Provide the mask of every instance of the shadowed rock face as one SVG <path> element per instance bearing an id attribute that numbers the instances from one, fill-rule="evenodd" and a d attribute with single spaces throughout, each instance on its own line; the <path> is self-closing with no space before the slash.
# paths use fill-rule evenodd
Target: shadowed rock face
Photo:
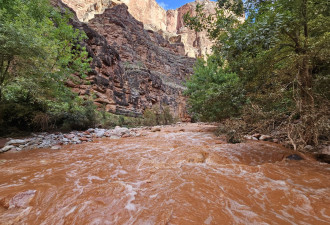
<path id="1" fill-rule="evenodd" d="M 181 95 L 184 89 L 183 84 L 188 76 L 193 72 L 192 69 L 195 59 L 184 56 L 184 47 L 182 43 L 171 44 L 158 33 L 144 30 L 142 23 L 134 19 L 128 11 L 126 5 L 117 5 L 112 8 L 106 9 L 103 14 L 97 15 L 87 24 L 81 23 L 76 17 L 72 22 L 73 26 L 82 30 L 87 34 L 88 38 L 83 45 L 85 45 L 90 57 L 93 59 L 91 65 L 92 70 L 88 75 L 87 80 L 80 80 L 79 84 L 70 81 L 66 84 L 83 98 L 90 99 L 93 95 L 95 104 L 111 112 L 124 115 L 137 116 L 141 115 L 146 108 L 150 108 L 154 105 L 164 105 L 169 106 L 173 114 L 183 120 L 190 119 L 186 112 L 186 107 L 185 98 Z M 67 6 L 58 2 L 62 8 Z"/>
<path id="2" fill-rule="evenodd" d="M 88 26 L 95 30 L 106 38 L 107 42 L 120 54 L 122 73 L 112 80 L 111 88 L 113 91 L 114 101 L 121 107 L 116 107 L 116 112 L 124 106 L 125 110 L 132 109 L 142 112 L 142 110 L 155 104 L 169 105 L 175 115 L 181 118 L 185 118 L 185 102 L 182 96 L 182 92 L 184 88 L 182 85 L 187 77 L 192 73 L 192 69 L 195 59 L 184 57 L 184 47 L 181 43 L 171 44 L 167 41 L 158 33 L 144 30 L 142 23 L 138 21 L 129 13 L 126 5 L 122 4 L 105 10 L 104 14 L 96 15 L 95 18 L 89 21 Z M 107 79 L 109 73 L 102 73 L 102 79 Z M 107 85 L 103 82 L 102 85 Z"/>

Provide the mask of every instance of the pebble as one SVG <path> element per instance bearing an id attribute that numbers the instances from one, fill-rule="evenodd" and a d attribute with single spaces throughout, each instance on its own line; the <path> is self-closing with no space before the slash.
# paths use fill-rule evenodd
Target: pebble
<path id="1" fill-rule="evenodd" d="M 261 134 L 257 133 L 255 134 L 253 134 L 252 137 L 254 137 L 258 139 L 261 137 Z"/>
<path id="2" fill-rule="evenodd" d="M 272 141 L 274 142 L 279 141 L 276 139 L 272 140 L 274 139 L 272 137 L 272 136 L 267 135 L 263 135 L 258 133 L 257 134 L 249 135 L 245 135 L 244 138 L 249 140 L 253 140 L 268 141 Z M 277 140 L 275 141 L 273 140 L 275 140 Z"/>
<path id="3" fill-rule="evenodd" d="M 306 145 L 304 148 L 304 150 L 309 151 L 313 151 L 314 149 L 314 147 L 310 145 Z"/>

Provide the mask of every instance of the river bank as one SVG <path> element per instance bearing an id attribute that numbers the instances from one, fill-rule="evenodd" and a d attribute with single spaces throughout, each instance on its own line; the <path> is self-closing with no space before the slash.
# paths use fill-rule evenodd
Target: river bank
<path id="1" fill-rule="evenodd" d="M 68 133 L 54 132 L 56 133 L 49 133 L 45 132 L 41 133 L 33 133 L 28 137 L 18 139 L 8 138 L 0 140 L 0 153 L 11 151 L 12 152 L 18 152 L 24 150 L 30 150 L 44 148 L 49 148 L 53 150 L 57 150 L 62 148 L 62 146 L 76 144 L 81 144 L 87 142 L 92 142 L 99 138 L 103 138 L 116 139 L 130 137 L 139 137 L 140 135 L 144 135 L 144 131 L 149 131 L 154 132 L 160 130 L 163 126 L 149 127 L 129 128 L 117 126 L 113 129 L 91 128 L 85 131 L 72 131 Z"/>

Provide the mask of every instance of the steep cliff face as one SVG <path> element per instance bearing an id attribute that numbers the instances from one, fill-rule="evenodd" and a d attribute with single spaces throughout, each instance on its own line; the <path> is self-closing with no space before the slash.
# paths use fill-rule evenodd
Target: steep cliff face
<path id="1" fill-rule="evenodd" d="M 121 4 L 125 4 L 128 6 L 130 14 L 136 19 L 146 25 L 151 27 L 156 30 L 166 30 L 166 10 L 159 6 L 155 0 L 63 0 L 63 2 L 76 11 L 78 19 L 83 22 L 87 22 L 93 18 L 94 18 L 95 14 L 103 14 L 104 10 L 110 7 Z"/>
<path id="2" fill-rule="evenodd" d="M 74 10 L 78 19 L 83 22 L 87 22 L 94 17 L 95 14 L 102 14 L 106 8 L 108 8 L 112 6 L 113 2 L 112 0 L 62 0 L 63 4 L 64 3 Z"/>
<path id="3" fill-rule="evenodd" d="M 130 13 L 134 18 L 143 23 L 145 29 L 160 33 L 165 38 L 171 42 L 174 43 L 181 41 L 184 45 L 185 54 L 190 57 L 204 56 L 211 53 L 212 42 L 208 38 L 206 32 L 196 32 L 189 29 L 184 26 L 183 15 L 188 12 L 194 15 L 197 2 L 205 4 L 205 9 L 207 13 L 213 13 L 217 3 L 209 0 L 197 0 L 187 4 L 175 10 L 166 10 L 159 6 L 155 0 L 62 0 L 76 11 L 79 19 L 84 22 L 88 22 L 98 14 L 103 13 L 105 9 L 123 3 L 127 5 Z"/>
<path id="4" fill-rule="evenodd" d="M 143 29 L 143 24 L 135 19 L 129 13 L 126 5 L 119 5 L 106 9 L 103 14 L 95 15 L 94 19 L 90 20 L 88 24 L 82 23 L 77 19 L 72 20 L 73 26 L 82 30 L 87 34 L 88 38 L 83 44 L 86 48 L 92 60 L 91 66 L 92 70 L 85 81 L 77 76 L 74 82 L 68 80 L 67 85 L 72 88 L 74 92 L 78 93 L 82 98 L 89 99 L 93 98 L 96 105 L 109 111 L 118 114 L 133 116 L 138 116 L 142 114 L 145 109 L 155 105 L 160 106 L 169 106 L 172 113 L 183 121 L 189 119 L 186 109 L 185 97 L 182 94 L 184 88 L 182 84 L 188 76 L 192 73 L 192 69 L 195 59 L 184 56 L 184 47 L 182 43 L 171 44 L 158 33 L 151 31 L 147 31 Z M 62 8 L 67 7 L 59 2 L 56 3 Z"/>
<path id="5" fill-rule="evenodd" d="M 92 76 L 95 80 L 99 79 L 103 82 L 97 82 L 98 87 L 102 86 L 106 89 L 112 89 L 110 95 L 102 97 L 112 98 L 115 104 L 107 106 L 107 109 L 119 113 L 128 113 L 139 114 L 146 108 L 156 104 L 159 105 L 169 105 L 173 113 L 181 118 L 187 117 L 185 110 L 185 100 L 182 94 L 184 88 L 182 84 L 185 80 L 192 72 L 192 68 L 195 61 L 194 59 L 183 56 L 184 50 L 183 43 L 171 44 L 156 32 L 143 30 L 143 24 L 135 19 L 128 11 L 127 6 L 122 4 L 105 10 L 103 14 L 96 15 L 95 18 L 89 21 L 88 26 L 104 36 L 109 44 L 118 52 L 121 60 L 121 67 L 123 71 L 113 78 L 110 73 L 97 69 L 98 74 Z M 108 85 L 108 79 L 111 83 Z"/>
<path id="6" fill-rule="evenodd" d="M 216 3 L 212 1 L 206 0 L 197 0 L 197 1 L 186 4 L 175 10 L 167 10 L 167 30 L 172 33 L 174 33 L 179 36 L 180 36 L 183 43 L 185 47 L 185 52 L 187 56 L 191 57 L 195 57 L 206 56 L 207 54 L 211 54 L 212 41 L 208 37 L 206 31 L 196 32 L 185 27 L 183 18 L 185 14 L 189 12 L 190 14 L 194 16 L 196 15 L 195 11 L 197 3 L 204 3 L 204 9 L 207 14 L 211 14 L 215 13 Z"/>

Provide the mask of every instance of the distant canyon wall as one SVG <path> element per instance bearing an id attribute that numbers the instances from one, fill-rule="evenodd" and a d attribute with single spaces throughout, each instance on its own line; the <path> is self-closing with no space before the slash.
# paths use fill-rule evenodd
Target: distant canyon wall
<path id="1" fill-rule="evenodd" d="M 119 4 L 127 4 L 129 12 L 134 18 L 143 23 L 145 29 L 155 31 L 161 33 L 163 37 L 172 43 L 177 43 L 182 42 L 184 45 L 185 56 L 194 57 L 204 56 L 211 53 L 212 42 L 209 40 L 205 31 L 198 33 L 185 27 L 183 20 L 183 15 L 189 11 L 194 16 L 196 4 L 204 2 L 205 6 L 205 10 L 209 13 L 214 13 L 216 5 L 216 2 L 208 0 L 198 0 L 186 4 L 175 10 L 165 10 L 154 0 L 63 0 L 63 2 L 76 11 L 79 20 L 86 23 L 95 17 L 96 14 L 102 14 L 106 9 Z"/>

